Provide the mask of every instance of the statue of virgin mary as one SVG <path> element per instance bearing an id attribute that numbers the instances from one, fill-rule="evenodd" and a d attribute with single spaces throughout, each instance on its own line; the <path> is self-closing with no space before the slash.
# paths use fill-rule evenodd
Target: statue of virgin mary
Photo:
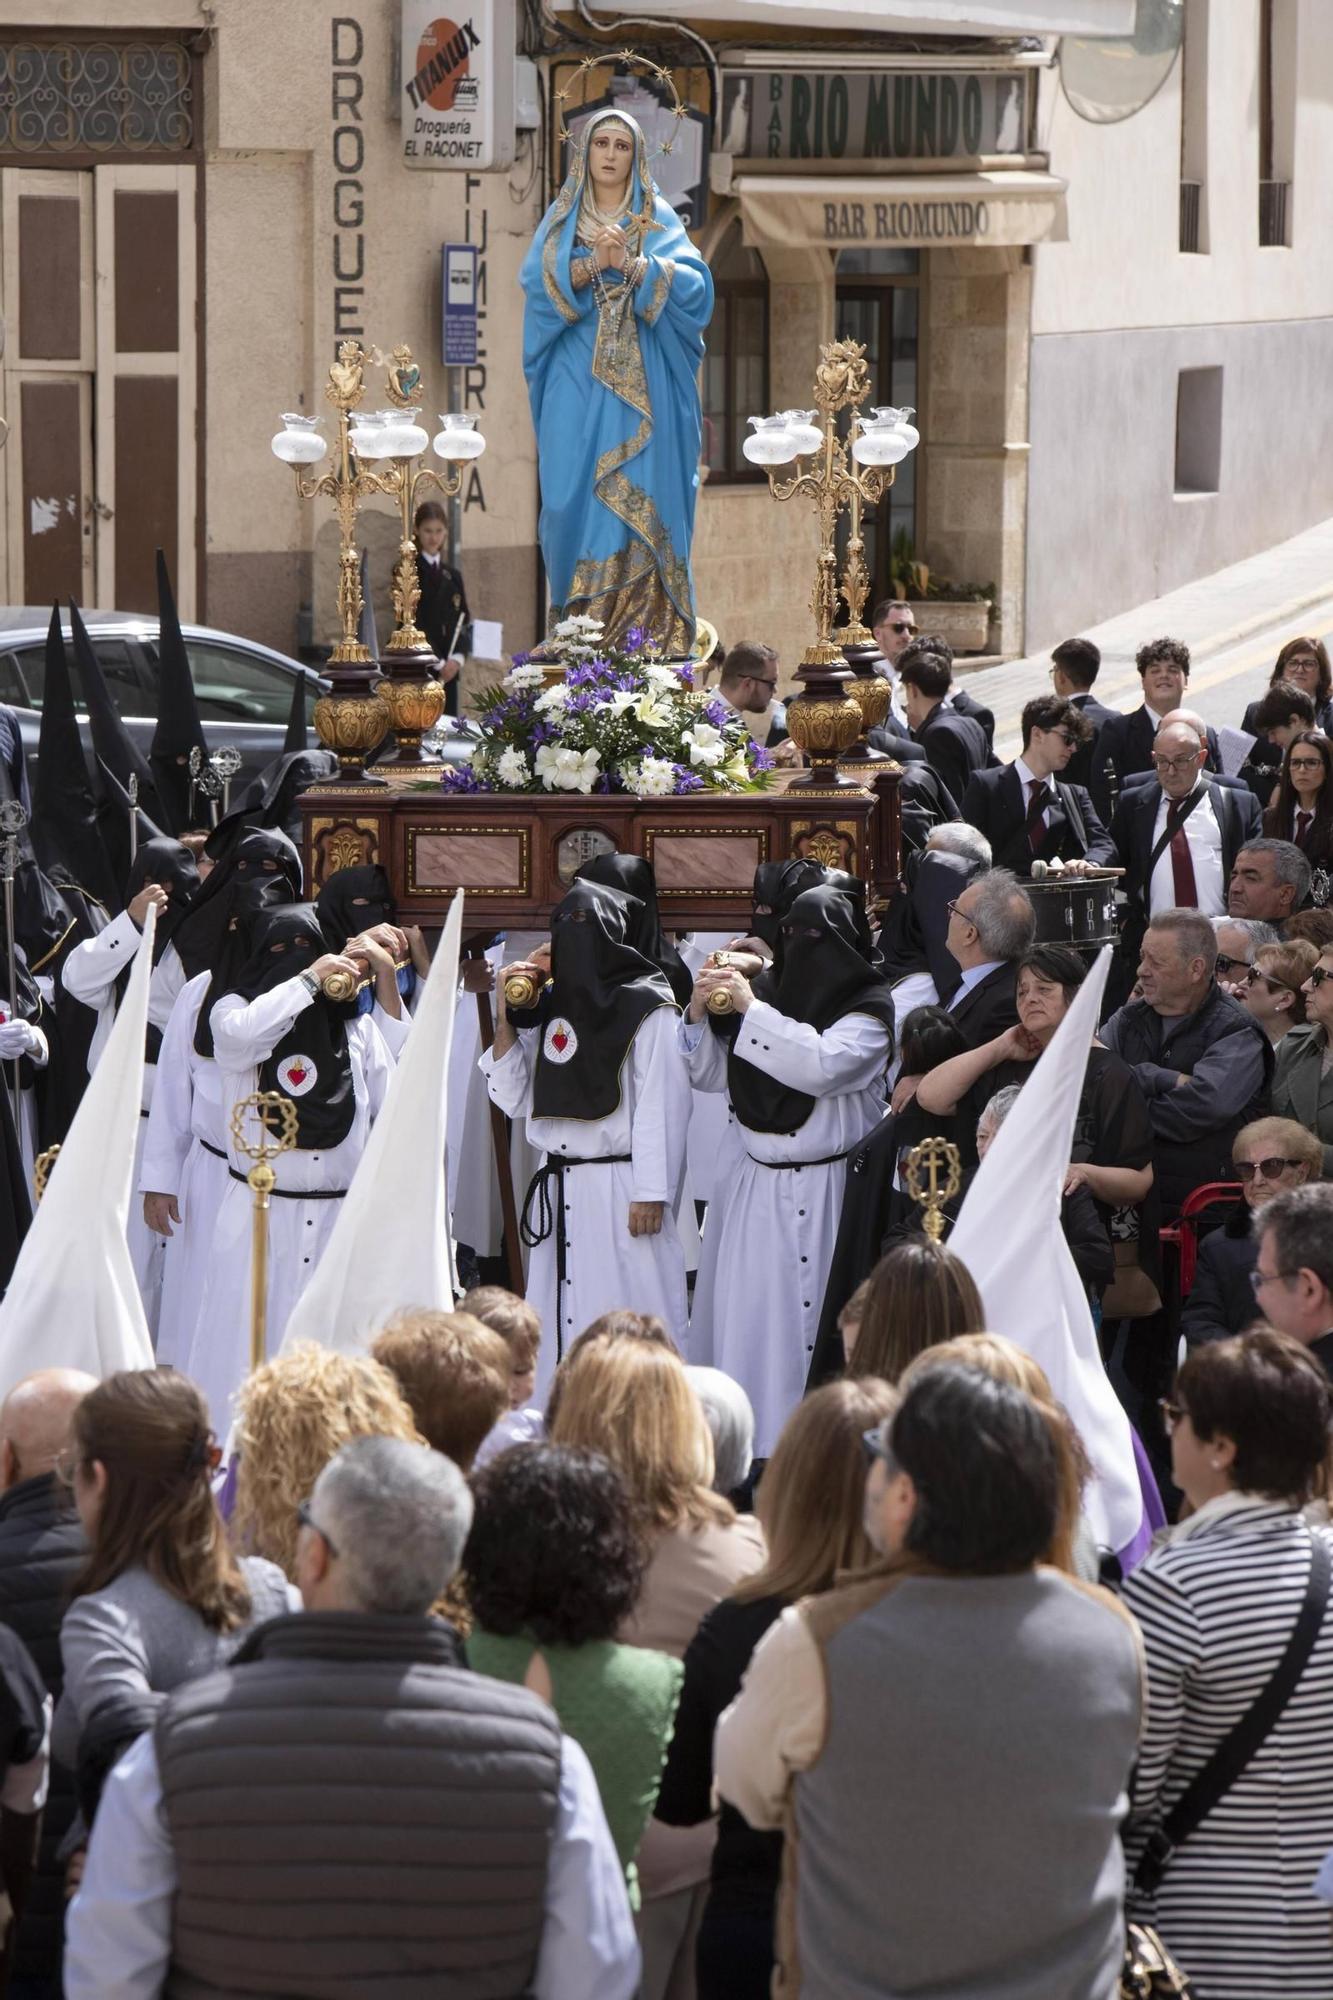
<path id="1" fill-rule="evenodd" d="M 687 656 L 694 638 L 695 616 L 690 560 L 702 425 L 698 376 L 713 299 L 711 274 L 650 175 L 644 131 L 626 112 L 607 109 L 587 121 L 566 180 L 539 227 L 520 274 L 525 294 L 524 367 L 537 439 L 542 502 L 539 535 L 549 581 L 552 622 L 577 614 L 597 617 L 612 642 L 639 626 L 667 656 Z"/>

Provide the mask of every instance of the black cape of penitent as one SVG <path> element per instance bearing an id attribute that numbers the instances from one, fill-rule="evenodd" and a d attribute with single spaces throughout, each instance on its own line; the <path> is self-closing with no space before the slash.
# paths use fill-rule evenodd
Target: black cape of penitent
<path id="1" fill-rule="evenodd" d="M 191 752 L 208 753 L 189 664 L 163 550 L 157 549 L 156 560 L 159 613 L 157 721 L 148 759 L 164 817 L 165 830 L 173 836 L 186 832 L 197 819 L 190 811 L 192 787 L 189 768 Z M 203 798 L 196 799 L 196 811 L 203 809 Z"/>

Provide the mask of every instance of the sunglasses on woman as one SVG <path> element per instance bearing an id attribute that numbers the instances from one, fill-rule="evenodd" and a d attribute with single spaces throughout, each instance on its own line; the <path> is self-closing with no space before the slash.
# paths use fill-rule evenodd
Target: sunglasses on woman
<path id="1" fill-rule="evenodd" d="M 1244 983 L 1251 987 L 1261 980 L 1272 993 L 1288 992 L 1294 993 L 1300 990 L 1286 983 L 1253 967 L 1249 967 L 1244 974 Z"/>
<path id="2" fill-rule="evenodd" d="M 1300 1160 L 1277 1157 L 1270 1157 L 1257 1162 L 1237 1163 L 1235 1169 L 1238 1179 L 1247 1186 L 1258 1175 L 1267 1180 L 1277 1180 L 1286 1170 L 1294 1170 L 1302 1164 Z"/>
<path id="3" fill-rule="evenodd" d="M 1333 968 L 1317 965 L 1311 972 L 1309 976 L 1308 985 L 1316 990 L 1328 979 L 1333 976 Z"/>

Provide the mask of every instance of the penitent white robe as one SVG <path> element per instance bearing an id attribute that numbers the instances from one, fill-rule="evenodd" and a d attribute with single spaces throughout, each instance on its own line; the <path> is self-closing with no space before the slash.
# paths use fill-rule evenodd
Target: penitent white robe
<path id="1" fill-rule="evenodd" d="M 258 1067 L 314 1001 L 304 981 L 297 975 L 250 1002 L 232 992 L 217 999 L 211 1017 L 216 1064 L 221 1078 L 223 1121 L 231 1171 L 214 1228 L 203 1295 L 185 1366 L 208 1400 L 214 1426 L 220 1436 L 233 1420 L 233 1395 L 250 1369 L 250 1290 L 253 1196 L 243 1177 L 253 1162 L 237 1151 L 230 1138 L 232 1106 L 259 1090 Z M 355 1100 L 351 1131 L 338 1145 L 318 1151 L 294 1149 L 274 1161 L 277 1183 L 269 1208 L 266 1352 L 278 1352 L 291 1311 L 318 1263 L 359 1160 L 389 1084 L 394 1062 L 372 1014 L 347 1021 Z"/>
<path id="2" fill-rule="evenodd" d="M 87 1061 L 90 1076 L 97 1067 L 114 1024 L 118 1002 L 116 982 L 133 962 L 142 932 L 125 910 L 93 937 L 80 942 L 66 957 L 59 976 L 66 991 L 96 1011 L 97 1020 Z M 141 1201 L 135 1193 L 127 1223 L 127 1240 L 150 1332 L 157 1346 L 167 1241 L 144 1223 Z M 149 987 L 148 1016 L 150 1025 L 165 1033 L 184 970 L 169 943 L 154 969 Z M 135 1190 L 141 1185 L 140 1173 L 156 1076 L 156 1064 L 145 1061 L 141 1095 L 141 1121 L 135 1165 Z"/>
<path id="3" fill-rule="evenodd" d="M 136 1205 L 142 1217 L 142 1195 L 151 1192 L 175 1195 L 181 1220 L 163 1242 L 163 1278 L 156 1339 L 157 1362 L 184 1370 L 204 1291 L 214 1226 L 229 1183 L 221 1078 L 214 1060 L 198 1055 L 194 1043 L 198 1014 L 212 976 L 206 971 L 195 976 L 180 990 L 164 1031 L 138 1171 Z"/>
<path id="4" fill-rule="evenodd" d="M 732 1129 L 740 1141 L 712 1263 L 711 1299 L 697 1299 L 689 1352 L 696 1361 L 703 1355 L 743 1385 L 756 1412 L 755 1456 L 770 1456 L 785 1420 L 803 1394 L 840 1217 L 848 1154 L 877 1126 L 885 1111 L 883 1079 L 892 1040 L 883 1024 L 869 1015 L 849 1013 L 822 1033 L 758 1000 L 743 1015 L 735 1045 L 737 1052 L 782 1083 L 817 1099 L 807 1121 L 791 1136 L 753 1131 L 736 1119 Z M 727 1044 L 707 1024 L 682 1022 L 677 1030 L 695 1088 L 724 1092 L 727 1086 Z M 699 1320 L 711 1310 L 711 1325 Z"/>
<path id="5" fill-rule="evenodd" d="M 676 1046 L 677 1010 L 663 1005 L 640 1023 L 621 1073 L 622 1099 L 613 1114 L 600 1120 L 537 1117 L 530 1108 L 540 1029 L 525 1030 L 500 1060 L 489 1050 L 478 1059 L 493 1101 L 512 1119 L 526 1114 L 527 1139 L 547 1156 L 611 1162 L 570 1167 L 565 1174 L 566 1273 L 563 1298 L 557 1302 L 557 1250 L 555 1230 L 531 1251 L 526 1295 L 542 1317 L 542 1335 L 536 1375 L 537 1402 L 543 1402 L 559 1357 L 592 1320 L 621 1307 L 661 1317 L 674 1340 L 683 1340 L 687 1315 L 685 1265 L 672 1207 L 681 1178 L 690 1101 L 690 1083 Z M 650 1237 L 629 1235 L 629 1206 L 636 1201 L 666 1203 L 661 1232 Z"/>

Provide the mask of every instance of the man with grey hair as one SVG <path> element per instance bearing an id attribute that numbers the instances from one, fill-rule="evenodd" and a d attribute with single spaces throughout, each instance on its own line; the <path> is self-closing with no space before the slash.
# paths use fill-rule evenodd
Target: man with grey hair
<path id="1" fill-rule="evenodd" d="M 1250 839 L 1239 852 L 1232 867 L 1227 890 L 1227 912 L 1234 918 L 1258 919 L 1279 926 L 1309 899 L 1313 873 L 1309 859 L 1293 842 L 1270 838 Z"/>
<path id="2" fill-rule="evenodd" d="M 1035 917 L 1031 899 L 1011 870 L 992 869 L 976 877 L 951 904 L 946 944 L 960 975 L 943 999 L 973 1048 L 1001 1033 L 1017 1019 L 1014 995 L 1017 962 L 1032 943 L 1035 931 Z"/>
<path id="3" fill-rule="evenodd" d="M 540 2000 L 595 1993 L 602 2000 L 631 2000 L 641 1964 L 621 1871 L 587 1758 L 535 1694 L 464 1670 L 453 1631 L 430 1611 L 456 1570 L 472 1515 L 471 1494 L 455 1465 L 427 1447 L 385 1437 L 352 1441 L 326 1466 L 301 1514 L 295 1570 L 306 1610 L 254 1630 L 229 1667 L 181 1687 L 106 1783 L 82 1882 L 69 1914 L 65 1975 L 68 2000 L 146 2000 L 163 1992 L 269 1995 L 352 1993 L 529 1994 Z"/>
<path id="4" fill-rule="evenodd" d="M 1271 924 L 1257 919 L 1235 918 L 1223 915 L 1212 918 L 1217 944 L 1215 975 L 1219 984 L 1242 1002 L 1248 989 L 1247 973 L 1259 949 L 1280 942 L 1279 933 Z"/>
<path id="5" fill-rule="evenodd" d="M 1175 1217 L 1185 1196 L 1200 1184 L 1230 1179 L 1232 1141 L 1242 1125 L 1266 1113 L 1274 1060 L 1271 1045 L 1257 1022 L 1214 978 L 1217 942 L 1212 923 L 1195 910 L 1162 911 L 1153 917 L 1144 937 L 1137 973 L 1142 996 L 1117 1010 L 1102 1027 L 1100 1039 L 1130 1064 L 1146 1098 L 1155 1137 L 1155 1182 L 1166 1221 Z"/>

